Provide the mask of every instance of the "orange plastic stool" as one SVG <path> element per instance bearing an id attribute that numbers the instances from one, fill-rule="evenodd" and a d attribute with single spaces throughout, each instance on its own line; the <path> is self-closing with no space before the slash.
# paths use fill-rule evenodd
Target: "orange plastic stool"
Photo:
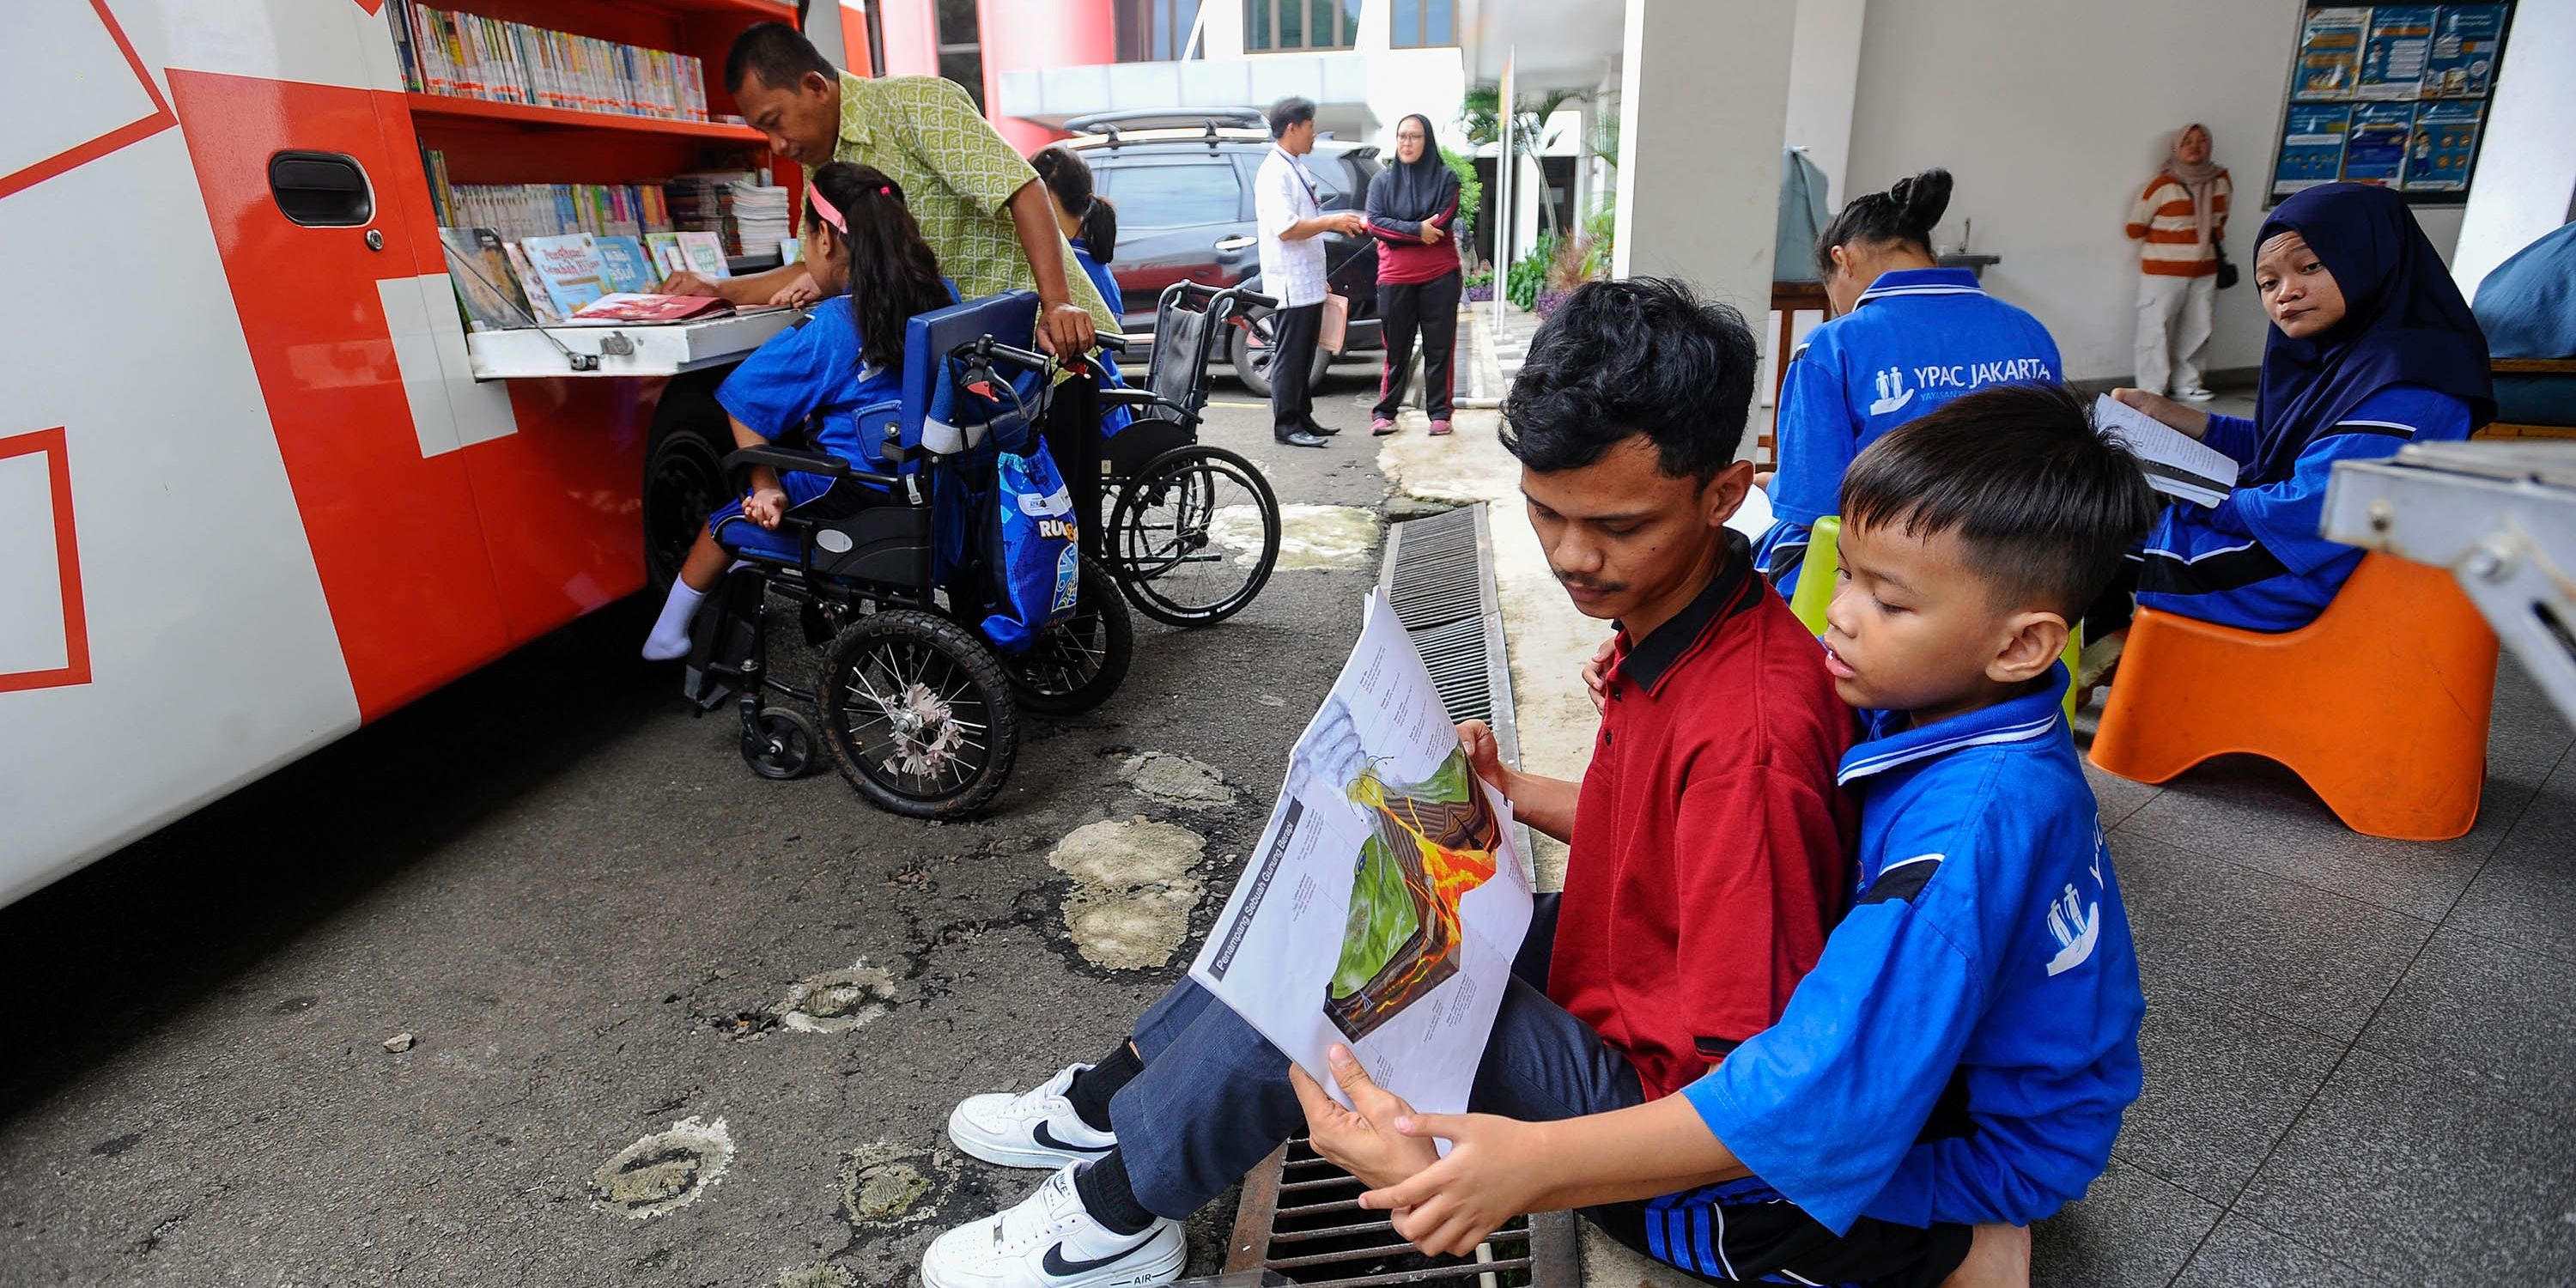
<path id="1" fill-rule="evenodd" d="M 2308 627 L 2280 634 L 2251 632 L 2142 608 L 2136 616 L 2089 753 L 2098 768 L 2134 780 L 2159 784 L 2216 755 L 2247 752 L 2277 761 L 2295 772 L 2348 827 L 2363 834 L 2409 840 L 2450 840 L 2471 830 L 2480 801 L 2498 655 L 2498 638 L 2444 570 L 2374 553 L 2367 555 L 2326 611 Z"/>

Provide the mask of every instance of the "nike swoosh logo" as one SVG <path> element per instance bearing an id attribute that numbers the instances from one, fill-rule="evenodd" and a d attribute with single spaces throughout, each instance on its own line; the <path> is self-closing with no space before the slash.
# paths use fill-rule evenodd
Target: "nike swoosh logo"
<path id="1" fill-rule="evenodd" d="M 1061 1141 L 1052 1134 L 1046 1123 L 1040 1121 L 1033 1133 L 1033 1140 L 1040 1146 L 1070 1153 L 1087 1154 L 1104 1154 L 1115 1148 L 1114 1144 L 1095 1147 L 1076 1145 Z"/>
<path id="2" fill-rule="evenodd" d="M 1048 1276 L 1065 1277 L 1104 1267 L 1124 1259 L 1153 1241 L 1150 1235 L 1127 1248 L 1102 1258 L 1076 1261 L 1065 1259 L 1062 1242 L 1050 1247 L 1042 1258 L 1042 1268 Z"/>

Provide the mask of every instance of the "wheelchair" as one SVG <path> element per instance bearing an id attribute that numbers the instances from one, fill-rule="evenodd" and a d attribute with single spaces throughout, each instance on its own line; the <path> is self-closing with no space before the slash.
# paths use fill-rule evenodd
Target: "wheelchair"
<path id="1" fill-rule="evenodd" d="M 1250 603 L 1263 589 L 1276 563 L 1281 533 L 1280 507 L 1267 480 L 1253 464 L 1236 453 L 1198 443 L 1197 432 L 1209 392 L 1207 367 L 1243 306 L 1274 307 L 1273 299 L 1238 288 L 1218 289 L 1185 280 L 1166 289 L 1158 299 L 1155 342 L 1143 387 L 1102 389 L 1098 398 L 1103 409 L 1128 408 L 1135 417 L 1127 427 L 1099 440 L 1097 466 L 1103 497 L 1114 498 L 1103 532 L 1104 560 L 1119 590 L 1138 612 L 1175 627 L 1201 627 L 1224 621 Z M 1104 347 L 1116 352 L 1124 347 L 1104 336 Z"/>
<path id="2" fill-rule="evenodd" d="M 1047 417 L 1055 363 L 1028 348 L 1038 310 L 1034 294 L 1017 291 L 925 313 L 907 323 L 903 396 L 857 410 L 861 434 L 883 442 L 892 473 L 863 472 L 837 456 L 775 445 L 742 449 L 725 458 L 728 471 L 758 465 L 830 478 L 830 490 L 790 509 L 779 525 L 793 556 L 745 548 L 694 623 L 685 692 L 705 712 L 733 697 L 742 723 L 740 753 L 757 774 L 786 780 L 813 771 L 826 755 L 861 794 L 881 808 L 910 818 L 947 819 L 974 814 L 1001 791 L 1016 757 L 1020 712 L 1069 713 L 1094 707 L 1114 693 L 1130 665 L 1133 626 L 1111 575 L 1092 557 L 1081 557 L 1074 610 L 1015 655 L 998 649 L 979 626 L 994 603 L 988 531 L 1000 450 L 1029 451 Z M 800 690 L 770 672 L 767 635 L 772 599 L 795 605 L 807 642 L 825 650 L 815 691 Z M 769 704 L 774 694 L 815 708 L 819 724 L 794 707 Z"/>

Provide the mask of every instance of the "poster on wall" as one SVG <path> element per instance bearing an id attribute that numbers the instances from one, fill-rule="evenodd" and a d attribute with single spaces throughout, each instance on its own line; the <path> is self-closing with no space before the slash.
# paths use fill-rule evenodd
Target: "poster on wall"
<path id="1" fill-rule="evenodd" d="M 2280 153 L 2275 168 L 2272 190 L 2275 196 L 2284 196 L 2312 186 L 2336 181 L 2341 176 L 2346 137 L 2351 124 L 2352 108 L 2344 104 L 2294 104 L 2290 106 Z"/>
<path id="2" fill-rule="evenodd" d="M 2308 10 L 2302 32 L 2292 98 L 2309 101 L 2349 99 L 2358 81 L 2364 28 L 2370 10 L 2364 8 L 2317 8 Z"/>
<path id="3" fill-rule="evenodd" d="M 2443 5 L 2437 20 L 2423 80 L 2423 96 L 2450 98 L 2472 97 L 2484 98 L 2491 92 L 2496 61 L 2505 28 L 2505 9 L 2500 3 Z"/>
<path id="4" fill-rule="evenodd" d="M 2415 138 L 2406 167 L 2404 189 L 2409 192 L 2453 192 L 2466 190 L 2485 108 L 2483 103 L 2448 101 L 2423 104 L 2418 110 Z"/>
<path id="5" fill-rule="evenodd" d="M 2401 180 L 2413 133 L 2415 107 L 2412 103 L 2376 102 L 2356 106 L 2347 138 L 2341 179 L 2348 182 L 2397 186 Z"/>
<path id="6" fill-rule="evenodd" d="M 2421 94 L 2437 13 L 2435 5 L 2381 5 L 2371 9 L 2357 98 L 2372 100 L 2414 100 Z"/>

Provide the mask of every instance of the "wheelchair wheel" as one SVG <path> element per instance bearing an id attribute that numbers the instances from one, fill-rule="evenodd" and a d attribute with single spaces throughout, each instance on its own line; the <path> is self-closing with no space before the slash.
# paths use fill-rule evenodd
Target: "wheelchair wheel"
<path id="1" fill-rule="evenodd" d="M 1280 508 L 1265 477 L 1243 457 L 1219 448 L 1194 444 L 1162 453 L 1135 474 L 1121 490 L 1106 531 L 1109 558 L 1121 590 L 1140 612 L 1166 624 L 1188 627 L 1212 625 L 1233 615 L 1259 595 L 1276 563 L 1281 534 Z"/>
<path id="2" fill-rule="evenodd" d="M 1076 714 L 1097 707 L 1116 691 L 1128 669 L 1133 648 L 1132 622 L 1112 576 L 1095 559 L 1081 559 L 1075 612 L 1068 620 L 1044 632 L 1022 656 L 1004 658 L 1020 707 L 1050 715 Z"/>
<path id="3" fill-rule="evenodd" d="M 825 744 L 843 774 L 872 804 L 914 818 L 947 819 L 968 815 L 989 803 L 1008 777 L 1018 742 L 1016 710 L 1007 678 L 994 652 L 968 628 L 937 614 L 909 609 L 873 613 L 849 625 L 832 643 L 824 661 L 820 692 Z"/>
<path id="4" fill-rule="evenodd" d="M 791 708 L 764 706 L 758 718 L 759 732 L 744 731 L 741 741 L 741 754 L 748 765 L 762 777 L 775 780 L 792 780 L 809 774 L 822 755 L 819 738 L 813 722 Z"/>

